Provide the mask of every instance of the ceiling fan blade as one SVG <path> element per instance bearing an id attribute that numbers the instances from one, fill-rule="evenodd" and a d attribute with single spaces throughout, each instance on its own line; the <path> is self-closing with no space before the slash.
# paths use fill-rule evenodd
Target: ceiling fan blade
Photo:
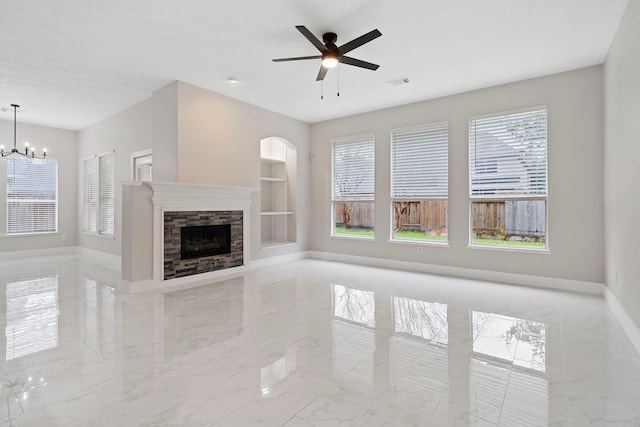
<path id="1" fill-rule="evenodd" d="M 272 59 L 273 62 L 278 62 L 293 61 L 302 60 L 319 59 L 323 57 L 320 55 L 315 55 L 313 56 L 293 57 Z"/>
<path id="2" fill-rule="evenodd" d="M 381 36 L 383 34 L 379 30 L 375 29 L 366 34 L 363 35 L 351 41 L 344 44 L 338 48 L 340 54 L 344 54 L 373 40 Z"/>
<path id="3" fill-rule="evenodd" d="M 325 67 L 321 66 L 319 72 L 317 76 L 316 81 L 322 81 L 325 77 L 329 69 Z"/>
<path id="4" fill-rule="evenodd" d="M 327 49 L 321 41 L 315 36 L 304 26 L 296 26 L 297 29 L 316 47 L 319 51 L 324 53 Z"/>
<path id="5" fill-rule="evenodd" d="M 341 63 L 368 69 L 373 70 L 377 70 L 379 67 L 379 65 L 364 61 L 350 57 L 346 56 L 342 56 L 340 60 Z"/>

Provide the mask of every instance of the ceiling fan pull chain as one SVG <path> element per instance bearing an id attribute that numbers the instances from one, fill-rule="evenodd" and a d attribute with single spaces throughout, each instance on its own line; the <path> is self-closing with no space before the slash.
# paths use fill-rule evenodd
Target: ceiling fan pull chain
<path id="1" fill-rule="evenodd" d="M 337 77 L 337 97 L 341 96 L 340 95 L 340 73 L 339 71 L 340 67 L 338 66 L 336 67 Z"/>
<path id="2" fill-rule="evenodd" d="M 323 100 L 324 99 L 323 94 L 323 81 L 321 81 L 321 100 Z"/>

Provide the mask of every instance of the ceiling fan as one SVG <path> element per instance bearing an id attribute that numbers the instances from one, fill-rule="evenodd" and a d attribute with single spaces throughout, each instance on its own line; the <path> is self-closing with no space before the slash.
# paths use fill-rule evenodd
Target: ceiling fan
<path id="1" fill-rule="evenodd" d="M 350 65 L 372 70 L 377 70 L 379 65 L 353 58 L 345 55 L 347 53 L 381 36 L 383 33 L 376 29 L 340 46 L 336 46 L 337 36 L 334 32 L 330 32 L 323 34 L 323 43 L 316 37 L 304 26 L 295 26 L 322 54 L 320 55 L 272 59 L 275 62 L 279 62 L 303 60 L 318 59 L 322 59 L 320 69 L 315 81 L 322 81 L 329 69 L 335 67 L 339 63 Z"/>

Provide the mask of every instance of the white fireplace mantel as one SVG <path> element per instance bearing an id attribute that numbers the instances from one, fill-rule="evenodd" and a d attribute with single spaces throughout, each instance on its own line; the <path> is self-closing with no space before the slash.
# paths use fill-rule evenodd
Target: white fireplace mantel
<path id="1" fill-rule="evenodd" d="M 214 186 L 192 184 L 156 182 L 125 182 L 123 186 L 123 279 L 131 282 L 131 288 L 148 289 L 155 286 L 163 287 L 169 284 L 180 284 L 192 281 L 199 281 L 230 274 L 229 270 L 241 271 L 248 268 L 250 252 L 249 213 L 252 193 L 260 189 L 249 187 Z M 224 211 L 227 210 L 243 210 L 243 266 L 164 281 L 164 213 L 174 211 Z M 136 263 L 145 264 L 152 264 L 152 268 L 136 269 Z M 152 259 L 143 259 L 142 253 L 153 254 Z M 133 265 L 125 266 L 125 258 Z M 149 236 L 143 235 L 147 229 Z M 152 229 L 148 226 L 151 219 Z M 130 236 L 125 236 L 128 230 Z"/>

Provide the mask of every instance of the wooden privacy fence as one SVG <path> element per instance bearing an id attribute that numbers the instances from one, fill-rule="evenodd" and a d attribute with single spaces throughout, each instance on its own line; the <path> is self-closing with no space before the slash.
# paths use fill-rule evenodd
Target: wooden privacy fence
<path id="1" fill-rule="evenodd" d="M 544 200 L 512 200 L 506 201 L 474 202 L 472 207 L 474 237 L 491 237 L 505 240 L 527 238 L 538 240 L 544 239 L 546 235 L 546 217 Z"/>
<path id="2" fill-rule="evenodd" d="M 447 200 L 428 200 L 426 201 L 394 202 L 394 229 L 397 231 L 423 231 L 428 234 L 447 235 Z"/>
<path id="3" fill-rule="evenodd" d="M 528 238 L 537 240 L 544 239 L 546 235 L 546 217 L 544 200 L 512 200 L 508 201 L 494 201 L 472 202 L 472 220 L 474 237 L 488 237 L 507 240 L 511 239 Z M 447 215 L 448 205 L 446 200 L 428 200 L 426 201 L 394 202 L 394 230 L 399 231 L 423 231 L 428 234 L 447 235 Z M 346 202 L 335 204 L 335 218 L 337 226 L 352 228 L 372 229 L 374 225 L 373 202 Z"/>

